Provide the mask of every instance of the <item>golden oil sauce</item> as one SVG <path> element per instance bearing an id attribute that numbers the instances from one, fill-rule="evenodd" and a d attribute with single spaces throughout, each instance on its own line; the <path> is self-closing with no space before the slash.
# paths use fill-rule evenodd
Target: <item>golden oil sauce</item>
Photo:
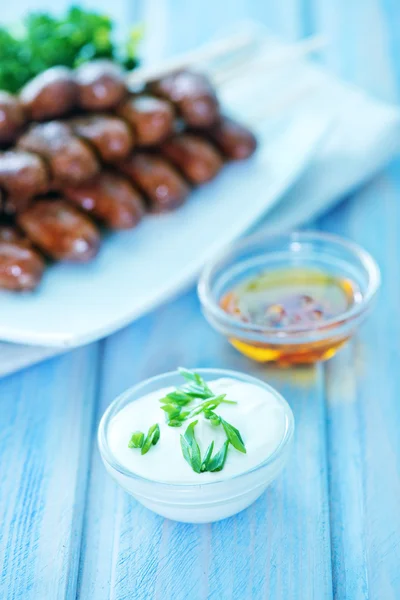
<path id="1" fill-rule="evenodd" d="M 220 305 L 224 310 L 238 320 L 283 332 L 286 327 L 299 327 L 306 332 L 311 331 L 325 322 L 342 314 L 356 302 L 359 292 L 357 287 L 351 280 L 340 278 L 316 269 L 292 267 L 280 270 L 264 272 L 241 282 L 222 297 Z M 276 343 L 250 342 L 243 339 L 229 339 L 233 346 L 248 357 L 259 362 L 276 362 L 283 365 L 310 363 L 331 358 L 346 341 L 348 337 L 337 337 L 333 333 L 331 337 L 317 341 L 304 341 L 298 344 L 285 344 L 283 340 Z"/>

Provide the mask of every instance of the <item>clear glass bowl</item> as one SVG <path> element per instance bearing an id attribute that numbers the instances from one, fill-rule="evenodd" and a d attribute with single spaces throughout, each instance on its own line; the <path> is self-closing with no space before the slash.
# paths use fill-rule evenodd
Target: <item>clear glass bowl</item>
<path id="1" fill-rule="evenodd" d="M 211 325 L 225 336 L 243 355 L 260 362 L 276 362 L 282 365 L 301 363 L 310 363 L 330 358 L 349 339 L 366 316 L 380 284 L 379 268 L 373 258 L 358 245 L 333 235 L 317 232 L 296 232 L 272 237 L 259 233 L 231 246 L 205 267 L 199 281 L 198 292 L 204 314 Z M 224 310 L 220 305 L 222 298 L 240 282 L 265 271 L 292 268 L 315 269 L 339 279 L 351 281 L 357 289 L 357 296 L 353 304 L 346 310 L 333 318 L 325 319 L 311 325 L 291 325 L 277 329 L 239 320 Z"/>
<path id="2" fill-rule="evenodd" d="M 207 380 L 226 377 L 260 386 L 272 393 L 283 409 L 285 422 L 284 434 L 277 448 L 267 459 L 254 468 L 236 476 L 213 482 L 190 484 L 165 483 L 144 478 L 127 469 L 115 459 L 108 445 L 108 430 L 111 420 L 122 408 L 149 393 L 168 386 L 176 387 L 182 385 L 182 376 L 176 371 L 163 374 L 145 381 L 129 389 L 111 403 L 101 419 L 98 431 L 98 445 L 106 469 L 119 485 L 146 507 L 162 516 L 173 520 L 192 523 L 206 523 L 220 520 L 235 514 L 246 508 L 260 496 L 271 482 L 279 475 L 288 458 L 294 431 L 294 417 L 289 405 L 277 391 L 261 380 L 234 371 L 215 369 L 195 369 Z"/>

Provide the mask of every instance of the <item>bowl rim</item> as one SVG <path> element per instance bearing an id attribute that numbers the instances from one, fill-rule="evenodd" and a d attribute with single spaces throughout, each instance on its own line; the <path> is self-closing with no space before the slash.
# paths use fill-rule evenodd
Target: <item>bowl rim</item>
<path id="1" fill-rule="evenodd" d="M 280 338 L 293 334 L 318 333 L 327 329 L 331 332 L 333 327 L 355 319 L 365 311 L 375 296 L 380 286 L 381 280 L 380 270 L 377 263 L 370 253 L 356 243 L 334 234 L 311 230 L 269 234 L 262 232 L 247 236 L 238 242 L 233 243 L 226 247 L 207 263 L 201 272 L 197 288 L 198 297 L 204 310 L 212 315 L 218 322 L 236 330 Z M 311 327 L 306 325 L 289 325 L 278 329 L 249 322 L 240 321 L 236 319 L 219 306 L 214 297 L 211 288 L 211 279 L 215 271 L 223 260 L 243 249 L 256 245 L 265 240 L 267 242 L 285 239 L 291 243 L 301 242 L 322 241 L 348 251 L 360 261 L 366 272 L 368 277 L 367 289 L 362 296 L 362 300 L 334 317 L 324 320 L 319 324 L 315 324 Z M 272 251 L 266 251 L 265 255 L 274 253 Z M 289 248 L 288 253 L 295 252 Z"/>
<path id="2" fill-rule="evenodd" d="M 124 404 L 127 397 L 142 390 L 147 386 L 179 374 L 178 370 L 170 371 L 148 378 L 124 391 L 112 401 L 103 414 L 98 426 L 97 442 L 101 457 L 108 467 L 133 480 L 169 489 L 182 490 L 193 490 L 200 488 L 225 485 L 228 482 L 239 479 L 266 467 L 275 461 L 289 445 L 293 438 L 295 427 L 294 415 L 290 406 L 283 396 L 271 385 L 257 378 L 235 370 L 215 368 L 193 368 L 192 370 L 204 376 L 210 375 L 233 378 L 255 384 L 271 392 L 284 410 L 285 422 L 285 429 L 281 440 L 273 452 L 263 461 L 251 468 L 235 475 L 215 481 L 199 482 L 187 482 L 183 483 L 175 482 L 169 482 L 144 477 L 123 466 L 114 456 L 109 447 L 107 439 L 107 429 L 111 420 L 119 411 L 119 407 Z"/>

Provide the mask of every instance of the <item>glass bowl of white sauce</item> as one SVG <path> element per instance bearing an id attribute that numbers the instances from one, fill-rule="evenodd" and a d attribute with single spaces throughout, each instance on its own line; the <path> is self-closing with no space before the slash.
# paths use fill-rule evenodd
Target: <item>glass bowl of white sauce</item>
<path id="1" fill-rule="evenodd" d="M 129 389 L 111 403 L 101 420 L 98 433 L 99 448 L 106 469 L 118 484 L 144 506 L 162 516 L 177 521 L 193 523 L 205 523 L 217 521 L 236 514 L 254 502 L 283 469 L 289 456 L 294 430 L 294 416 L 286 400 L 273 388 L 259 379 L 234 371 L 215 369 L 195 369 L 216 396 L 224 394 L 231 403 L 222 403 L 214 410 L 224 420 L 240 432 L 247 453 L 241 452 L 228 442 L 224 428 L 211 423 L 203 414 L 196 415 L 178 427 L 169 426 L 159 400 L 185 383 L 179 371 L 170 372 L 149 379 Z M 226 441 L 228 448 L 224 467 L 218 472 L 195 472 L 182 454 L 181 438 L 190 422 L 197 420 L 195 435 L 203 457 L 212 440 L 216 454 Z M 159 426 L 160 437 L 144 456 L 139 448 L 128 447 L 133 431 L 147 432 L 156 422 Z"/>

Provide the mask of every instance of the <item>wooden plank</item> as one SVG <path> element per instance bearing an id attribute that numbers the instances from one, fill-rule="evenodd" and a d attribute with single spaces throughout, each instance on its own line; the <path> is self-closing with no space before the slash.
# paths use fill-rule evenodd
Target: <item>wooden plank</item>
<path id="1" fill-rule="evenodd" d="M 398 435 L 400 416 L 398 400 L 399 382 L 396 376 L 399 351 L 398 305 L 399 301 L 398 267 L 400 215 L 398 205 L 399 181 L 398 164 L 363 189 L 349 202 L 343 204 L 320 223 L 323 228 L 349 237 L 365 246 L 377 259 L 383 271 L 383 289 L 374 312 L 355 342 L 327 366 L 327 378 L 329 470 L 334 596 L 339 599 L 398 598 L 400 594 L 399 564 L 400 558 L 400 517 L 398 509 L 400 478 L 400 447 Z M 330 36 L 332 42 L 326 53 L 327 62 L 340 73 L 387 99 L 394 99 L 397 93 L 393 66 L 398 64 L 397 56 L 388 54 L 388 38 L 395 35 L 391 23 L 397 21 L 395 11 L 384 13 L 381 7 L 387 3 L 370 0 L 362 3 L 319 3 L 318 23 Z M 373 45 L 369 36 L 373 30 Z"/>
<path id="2" fill-rule="evenodd" d="M 389 2 L 385 0 L 370 0 L 354 2 L 325 0 L 320 0 L 315 6 L 315 27 L 317 31 L 324 32 L 330 42 L 322 52 L 324 64 L 339 76 L 360 86 L 379 98 L 388 101 L 395 101 L 398 96 L 396 73 L 397 65 L 395 39 L 398 43 L 397 30 L 392 25 L 392 21 L 398 21 L 395 10 L 385 13 L 381 8 Z M 389 52 L 391 39 L 393 52 Z"/>
<path id="3" fill-rule="evenodd" d="M 0 532 L 0 598 L 16 600 L 60 599 L 74 598 L 79 560 L 82 521 L 93 413 L 97 364 L 96 346 L 91 346 L 48 361 L 0 381 L 0 512 L 1 527 Z"/>
<path id="4" fill-rule="evenodd" d="M 399 598 L 400 582 L 398 567 L 400 556 L 400 517 L 398 506 L 400 487 L 400 446 L 398 432 L 400 426 L 399 391 L 400 384 L 397 374 L 397 358 L 399 354 L 399 336 L 398 309 L 400 298 L 398 271 L 400 216 L 397 199 L 400 181 L 397 176 L 395 186 L 385 176 L 366 188 L 352 203 L 344 205 L 324 223 L 332 231 L 332 220 L 336 230 L 360 242 L 374 254 L 382 268 L 383 278 L 382 291 L 374 311 L 352 348 L 329 365 L 327 386 L 328 406 L 328 429 L 330 453 L 330 481 L 335 590 L 337 598 L 365 598 L 363 591 L 368 590 L 369 598 L 382 597 L 389 600 Z"/>

